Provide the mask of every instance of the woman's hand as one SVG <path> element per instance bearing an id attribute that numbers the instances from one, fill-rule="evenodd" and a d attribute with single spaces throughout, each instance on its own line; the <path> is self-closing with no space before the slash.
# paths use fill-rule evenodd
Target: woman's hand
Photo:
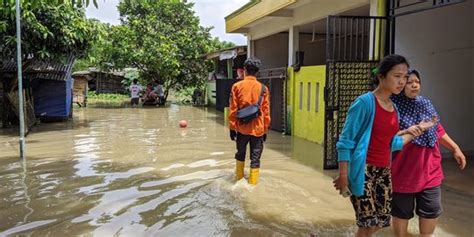
<path id="1" fill-rule="evenodd" d="M 400 135 L 409 134 L 415 137 L 417 137 L 423 134 L 424 132 L 433 127 L 438 123 L 438 117 L 433 117 L 432 119 L 424 120 L 419 123 L 420 124 L 410 126 L 410 127 L 398 133 Z"/>
<path id="2" fill-rule="evenodd" d="M 420 127 L 423 131 L 423 132 L 435 126 L 438 122 L 438 117 L 436 116 L 431 119 L 424 120 L 419 123 L 418 126 L 420 126 Z"/>
<path id="3" fill-rule="evenodd" d="M 340 175 L 333 181 L 335 189 L 340 191 L 347 187 L 348 187 L 349 183 L 348 184 L 348 179 L 347 175 Z"/>
<path id="4" fill-rule="evenodd" d="M 422 135 L 424 131 L 423 130 L 421 127 L 422 126 L 417 125 L 413 125 L 411 126 L 405 130 L 403 130 L 403 134 L 410 134 L 415 137 Z"/>
<path id="5" fill-rule="evenodd" d="M 463 170 L 465 168 L 466 164 L 466 159 L 464 155 L 460 149 L 461 148 L 456 148 L 453 154 L 454 158 L 458 164 L 460 169 Z"/>

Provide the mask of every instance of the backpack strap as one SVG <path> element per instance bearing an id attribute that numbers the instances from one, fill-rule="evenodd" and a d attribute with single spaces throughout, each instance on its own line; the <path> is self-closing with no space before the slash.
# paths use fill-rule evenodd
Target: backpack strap
<path id="1" fill-rule="evenodd" d="M 261 91 L 257 104 L 259 108 L 262 102 L 263 96 L 266 91 L 266 88 L 264 84 L 262 82 L 261 85 Z"/>

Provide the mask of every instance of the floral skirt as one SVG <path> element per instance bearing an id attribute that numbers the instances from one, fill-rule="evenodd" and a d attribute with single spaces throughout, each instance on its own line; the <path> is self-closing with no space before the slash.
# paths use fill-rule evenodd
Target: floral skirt
<path id="1" fill-rule="evenodd" d="M 351 201 L 354 208 L 358 227 L 389 227 L 391 222 L 391 206 L 392 194 L 391 171 L 389 167 L 378 167 L 367 165 L 365 171 L 365 175 L 364 192 L 363 196 L 355 197 L 357 196 L 351 196 Z"/>

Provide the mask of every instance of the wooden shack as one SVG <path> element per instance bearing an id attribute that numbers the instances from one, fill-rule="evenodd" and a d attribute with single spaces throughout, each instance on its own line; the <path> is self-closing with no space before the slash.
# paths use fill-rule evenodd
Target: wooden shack
<path id="1" fill-rule="evenodd" d="M 91 68 L 88 75 L 92 78 L 88 82 L 89 89 L 96 92 L 97 94 L 106 93 L 126 93 L 125 87 L 123 86 L 122 82 L 125 78 L 125 72 L 119 71 L 104 71 L 93 68 Z"/>
<path id="2" fill-rule="evenodd" d="M 72 74 L 73 80 L 73 102 L 81 107 L 86 107 L 87 105 L 87 96 L 89 88 L 88 83 L 92 78 L 91 79 L 90 72 L 88 71 L 77 71 L 79 72 L 75 72 Z"/>
<path id="3" fill-rule="evenodd" d="M 23 64 L 23 87 L 26 129 L 30 128 L 36 122 L 36 118 L 39 118 L 51 121 L 69 119 L 72 115 L 71 103 L 72 101 L 72 79 L 71 74 L 73 65 L 75 60 L 74 56 L 70 56 L 62 61 L 46 61 L 38 59 L 30 59 Z M 0 72 L 1 92 L 2 114 L 2 126 L 4 127 L 18 122 L 19 112 L 17 70 L 17 66 L 14 60 L 2 62 Z"/>

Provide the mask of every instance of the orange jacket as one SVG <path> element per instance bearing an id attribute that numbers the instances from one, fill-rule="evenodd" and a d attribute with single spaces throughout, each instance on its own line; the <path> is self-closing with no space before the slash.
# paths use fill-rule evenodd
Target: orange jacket
<path id="1" fill-rule="evenodd" d="M 262 136 L 267 133 L 271 121 L 269 108 L 269 91 L 267 87 L 263 96 L 260 108 L 261 115 L 257 118 L 248 123 L 244 124 L 240 123 L 236 116 L 238 109 L 257 103 L 260 95 L 261 94 L 262 84 L 256 80 L 256 77 L 252 76 L 246 76 L 244 79 L 236 83 L 232 86 L 230 97 L 229 126 L 231 130 L 235 130 L 240 133 L 246 135 L 250 135 L 258 137 Z"/>

